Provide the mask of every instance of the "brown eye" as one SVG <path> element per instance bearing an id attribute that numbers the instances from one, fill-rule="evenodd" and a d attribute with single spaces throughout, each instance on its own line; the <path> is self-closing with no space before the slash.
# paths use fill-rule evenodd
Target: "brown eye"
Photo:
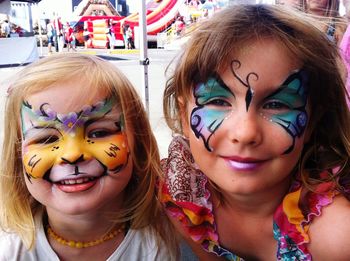
<path id="1" fill-rule="evenodd" d="M 96 130 L 89 132 L 88 137 L 89 138 L 102 138 L 112 135 L 116 133 L 116 131 L 104 130 Z"/>
<path id="2" fill-rule="evenodd" d="M 207 105 L 220 106 L 220 107 L 223 106 L 223 107 L 226 106 L 231 106 L 230 103 L 229 103 L 223 99 L 214 99 L 209 101 L 205 104 Z"/>
<path id="3" fill-rule="evenodd" d="M 282 102 L 278 101 L 272 101 L 265 103 L 263 107 L 264 109 L 273 110 L 283 110 L 290 109 L 289 106 Z"/>
<path id="4" fill-rule="evenodd" d="M 57 136 L 52 135 L 54 136 L 43 137 L 34 141 L 33 143 L 40 144 L 49 144 L 57 142 L 59 139 L 59 137 Z"/>

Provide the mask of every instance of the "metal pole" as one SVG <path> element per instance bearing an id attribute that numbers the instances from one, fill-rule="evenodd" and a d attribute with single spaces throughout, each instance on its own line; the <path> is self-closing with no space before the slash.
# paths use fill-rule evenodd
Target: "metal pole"
<path id="1" fill-rule="evenodd" d="M 140 60 L 141 70 L 143 81 L 142 85 L 144 90 L 144 101 L 147 113 L 149 114 L 149 99 L 148 78 L 148 71 L 149 59 L 147 56 L 147 32 L 146 25 L 147 27 L 146 20 L 146 5 L 145 0 L 141 0 L 141 2 L 139 14 L 139 24 L 140 54 Z"/>
<path id="2" fill-rule="evenodd" d="M 39 11 L 38 8 L 39 10 L 38 5 L 37 3 L 36 5 L 38 17 L 37 20 L 38 18 L 38 26 L 39 34 L 40 50 L 40 56 L 43 56 L 43 43 L 41 25 L 41 8 Z"/>
<path id="3" fill-rule="evenodd" d="M 28 23 L 29 21 L 29 32 L 34 33 L 33 29 L 33 25 L 32 10 L 31 5 L 32 5 L 31 3 L 27 3 L 29 20 Z"/>
<path id="4" fill-rule="evenodd" d="M 55 43 L 55 49 L 57 53 L 59 51 L 58 44 L 58 38 L 59 40 L 58 35 L 59 31 L 58 18 L 58 14 L 54 15 L 56 14 L 52 15 L 54 16 L 53 25 L 55 30 L 54 31 L 55 35 L 54 33 Z"/>

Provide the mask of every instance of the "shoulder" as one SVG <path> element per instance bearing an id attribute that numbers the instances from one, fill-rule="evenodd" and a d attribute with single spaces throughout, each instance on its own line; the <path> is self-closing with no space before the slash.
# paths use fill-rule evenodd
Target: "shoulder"
<path id="1" fill-rule="evenodd" d="M 0 249 L 7 249 L 7 247 L 9 247 L 13 246 L 13 243 L 20 243 L 21 241 L 18 235 L 14 233 L 8 233 L 0 230 Z"/>
<path id="2" fill-rule="evenodd" d="M 311 223 L 309 232 L 310 238 L 309 250 L 315 260 L 336 260 L 343 261 L 350 260 L 350 201 L 340 195 L 335 197 L 333 203 L 323 208 L 320 216 L 315 218 L 313 222 Z"/>
<path id="3" fill-rule="evenodd" d="M 27 251 L 22 241 L 18 235 L 14 233 L 8 233 L 1 231 L 0 234 L 0 250 L 1 248 L 0 255 L 0 260 L 25 260 L 20 257 L 27 256 Z"/>
<path id="4" fill-rule="evenodd" d="M 37 241 L 33 249 L 28 250 L 21 239 L 17 234 L 13 233 L 7 233 L 0 231 L 0 261 L 28 261 L 47 260 L 58 261 L 58 258 L 49 245 L 46 240 L 46 244 L 43 244 L 41 238 L 40 233 L 37 233 Z"/>

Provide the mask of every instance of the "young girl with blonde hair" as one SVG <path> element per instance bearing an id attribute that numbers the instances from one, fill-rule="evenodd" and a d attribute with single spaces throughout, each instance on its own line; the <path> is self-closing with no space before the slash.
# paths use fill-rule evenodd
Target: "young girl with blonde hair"
<path id="1" fill-rule="evenodd" d="M 9 89 L 5 111 L 5 137 L 3 146 L 0 182 L 0 222 L 3 232 L 0 233 L 0 260 L 176 260 L 177 247 L 166 219 L 162 212 L 154 191 L 156 179 L 159 173 L 159 157 L 158 148 L 141 101 L 130 82 L 114 65 L 95 56 L 74 53 L 54 55 L 40 60 L 24 68 L 13 81 Z"/>

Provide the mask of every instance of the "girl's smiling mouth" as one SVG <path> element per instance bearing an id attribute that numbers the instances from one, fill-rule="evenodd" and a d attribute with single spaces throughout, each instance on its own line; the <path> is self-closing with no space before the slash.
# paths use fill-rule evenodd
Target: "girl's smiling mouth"
<path id="1" fill-rule="evenodd" d="M 97 182 L 101 176 L 99 177 L 85 177 L 81 178 L 69 179 L 62 180 L 58 182 L 55 182 L 54 185 L 56 187 L 60 190 L 67 193 L 71 193 L 82 192 L 87 190 L 93 187 Z"/>
<path id="2" fill-rule="evenodd" d="M 259 168 L 265 163 L 269 160 L 264 160 L 252 158 L 244 158 L 233 156 L 231 157 L 223 157 L 223 158 L 229 165 L 233 170 L 240 171 L 253 171 Z"/>

